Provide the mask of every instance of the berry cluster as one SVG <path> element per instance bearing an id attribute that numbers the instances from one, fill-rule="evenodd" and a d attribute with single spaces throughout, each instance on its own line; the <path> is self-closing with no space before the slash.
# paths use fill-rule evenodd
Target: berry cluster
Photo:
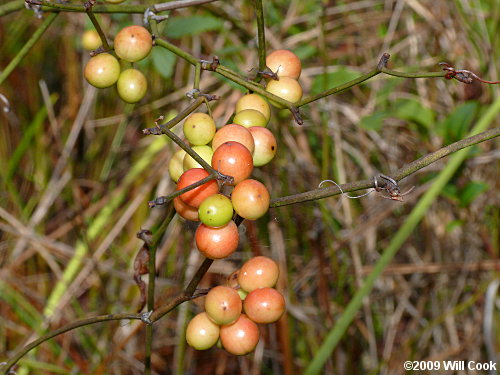
<path id="1" fill-rule="evenodd" d="M 174 206 L 178 214 L 187 220 L 202 221 L 196 230 L 195 239 L 198 250 L 205 256 L 212 259 L 220 259 L 231 255 L 238 247 L 239 233 L 233 218 L 234 213 L 245 219 L 254 220 L 264 216 L 269 207 L 270 196 L 265 186 L 257 180 L 249 178 L 254 168 L 265 165 L 272 160 L 277 150 L 276 139 L 267 127 L 270 117 L 270 108 L 268 102 L 258 94 L 248 94 L 238 100 L 232 122 L 216 130 L 215 122 L 209 115 L 202 113 L 193 113 L 184 121 L 183 132 L 192 149 L 218 172 L 233 178 L 233 189 L 222 194 L 217 180 L 210 180 L 193 189 L 174 198 Z M 251 352 L 259 341 L 258 323 L 262 324 L 276 322 L 284 312 L 285 304 L 283 296 L 273 288 L 280 273 L 275 262 L 268 258 L 260 256 L 247 261 L 230 281 L 237 280 L 236 285 L 217 286 L 210 290 L 205 300 L 205 311 L 195 316 L 188 325 L 186 335 L 187 342 L 196 349 L 203 350 L 210 348 L 219 340 L 224 348 L 232 354 L 241 355 Z M 290 51 L 281 50 L 271 53 L 267 58 L 268 67 L 277 75 L 267 83 L 267 91 L 292 102 L 297 102 L 302 97 L 302 90 L 297 81 L 301 71 L 300 59 Z M 177 191 L 207 178 L 210 174 L 183 150 L 178 150 L 169 162 L 169 172 L 172 179 L 177 182 Z"/>
<path id="2" fill-rule="evenodd" d="M 138 70 L 134 68 L 129 68 L 122 71 L 118 59 L 110 53 L 101 53 L 90 58 L 84 69 L 84 75 L 87 81 L 92 85 L 98 88 L 106 88 L 116 84 L 117 92 L 121 99 L 128 103 L 135 103 L 141 100 L 145 96 L 147 89 L 147 81 L 144 75 Z M 114 40 L 114 52 L 120 59 L 126 62 L 133 63 L 141 60 L 148 56 L 152 48 L 152 36 L 148 30 L 141 26 L 134 25 L 126 27 L 119 31 Z M 96 36 L 97 32 L 93 31 L 85 34 L 82 42 L 85 48 L 91 49 L 91 47 L 99 46 Z"/>
<path id="3" fill-rule="evenodd" d="M 277 265 L 272 259 L 262 256 L 258 256 L 247 261 L 240 270 L 231 275 L 226 286 L 216 286 L 209 291 L 205 300 L 205 311 L 198 314 L 187 324 L 186 339 L 189 345 L 198 350 L 205 350 L 216 344 L 219 339 L 222 346 L 230 353 L 236 355 L 244 355 L 254 350 L 259 340 L 260 335 L 257 323 L 262 324 L 273 323 L 281 317 L 285 309 L 285 301 L 282 295 L 274 288 L 279 276 L 279 269 Z"/>
<path id="4" fill-rule="evenodd" d="M 238 102 L 233 123 L 227 124 L 217 130 L 214 120 L 208 115 L 203 113 L 192 113 L 183 124 L 184 135 L 194 151 L 217 171 L 233 178 L 231 196 L 222 194 L 216 180 L 209 181 L 194 189 L 184 193 L 174 199 L 174 206 L 178 214 L 187 220 L 202 221 L 196 232 L 196 243 L 199 250 L 204 256 L 213 259 L 220 259 L 229 256 L 236 250 L 239 240 L 238 230 L 233 220 L 234 212 L 245 219 L 254 220 L 260 218 L 268 211 L 270 198 L 268 190 L 261 182 L 249 178 L 255 166 L 265 165 L 272 160 L 277 150 L 277 144 L 274 135 L 266 128 L 270 114 L 270 109 L 266 100 L 255 94 L 244 95 Z M 209 176 L 209 172 L 205 170 L 188 154 L 183 150 L 178 150 L 168 164 L 171 178 L 177 182 L 178 191 Z"/>

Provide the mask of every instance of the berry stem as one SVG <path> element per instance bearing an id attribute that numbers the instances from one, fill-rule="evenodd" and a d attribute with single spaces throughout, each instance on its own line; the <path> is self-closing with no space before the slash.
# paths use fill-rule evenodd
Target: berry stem
<path id="1" fill-rule="evenodd" d="M 92 7 L 89 7 L 86 11 L 87 14 L 92 23 L 100 37 L 103 46 L 106 52 L 107 51 L 111 50 L 111 49 L 104 32 L 101 27 L 93 11 Z"/>

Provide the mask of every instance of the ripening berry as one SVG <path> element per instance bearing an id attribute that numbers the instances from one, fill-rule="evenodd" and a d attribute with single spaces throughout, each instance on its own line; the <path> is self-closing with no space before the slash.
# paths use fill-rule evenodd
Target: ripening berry
<path id="1" fill-rule="evenodd" d="M 275 95 L 292 103 L 297 103 L 301 99 L 302 95 L 302 89 L 299 83 L 295 79 L 287 77 L 282 77 L 278 80 L 269 80 L 266 87 L 266 91 Z M 271 103 L 277 108 L 285 108 L 281 104 L 271 101 Z"/>
<path id="2" fill-rule="evenodd" d="M 148 56 L 152 48 L 152 36 L 146 28 L 137 25 L 133 25 L 124 28 L 117 34 L 114 40 L 114 49 L 117 56 L 126 61 L 131 62 L 136 62 L 141 60 Z"/>
<path id="3" fill-rule="evenodd" d="M 201 224 L 197 229 L 195 235 L 195 240 L 199 251 L 208 258 L 213 259 L 221 259 L 229 256 L 237 249 L 239 241 L 239 233 L 236 224 L 232 220 L 224 226 L 216 228 L 207 226 L 205 224 Z"/>
<path id="4" fill-rule="evenodd" d="M 213 138 L 215 134 L 216 130 L 216 126 L 214 120 L 208 114 L 202 113 L 194 113 L 187 117 L 183 125 L 183 132 L 187 139 L 192 145 L 199 146 L 208 144 Z"/>
<path id="5" fill-rule="evenodd" d="M 201 204 L 198 211 L 199 213 L 199 217 L 202 223 L 208 226 L 215 227 L 221 227 L 225 225 L 232 219 L 233 215 L 233 207 L 230 199 L 222 194 L 214 194 L 214 195 L 207 197 Z"/>
<path id="6" fill-rule="evenodd" d="M 230 324 L 237 320 L 241 313 L 242 309 L 242 302 L 238 293 L 235 289 L 225 286 L 218 286 L 211 289 L 208 293 L 205 299 L 205 310 L 209 316 L 216 324 L 223 325 Z"/>
<path id="7" fill-rule="evenodd" d="M 282 49 L 274 51 L 266 57 L 266 64 L 269 69 L 274 72 L 277 73 L 278 77 L 289 77 L 295 79 L 299 79 L 301 72 L 301 62 L 297 55 L 290 51 Z"/>
<path id="8" fill-rule="evenodd" d="M 187 204 L 193 207 L 198 208 L 204 199 L 218 192 L 218 185 L 216 180 L 211 180 L 199 186 L 180 195 L 180 199 L 184 201 Z M 180 190 L 204 179 L 209 176 L 209 173 L 203 169 L 199 168 L 194 168 L 186 171 L 181 175 L 178 181 L 176 190 Z"/>
<path id="9" fill-rule="evenodd" d="M 259 167 L 268 164 L 274 157 L 277 151 L 277 142 L 272 132 L 266 128 L 260 127 L 252 127 L 248 129 L 254 138 L 255 148 L 253 155 L 253 162 L 255 167 Z"/>
<path id="10" fill-rule="evenodd" d="M 220 340 L 225 350 L 234 355 L 244 355 L 254 350 L 258 343 L 260 334 L 258 326 L 244 314 L 241 314 L 236 322 L 226 325 L 221 326 L 220 331 Z"/>
<path id="11" fill-rule="evenodd" d="M 236 108 L 235 110 L 236 114 L 240 113 L 241 111 L 249 109 L 256 110 L 263 114 L 267 122 L 269 121 L 270 117 L 270 107 L 266 99 L 257 94 L 247 94 L 240 98 L 236 104 Z"/>
<path id="12" fill-rule="evenodd" d="M 120 75 L 120 65 L 117 59 L 109 53 L 101 53 L 89 59 L 84 69 L 84 75 L 87 81 L 92 85 L 98 88 L 105 88 L 114 85 L 117 81 Z"/>
<path id="13" fill-rule="evenodd" d="M 248 260 L 242 267 L 238 275 L 238 282 L 241 288 L 248 292 L 252 291 L 259 288 L 274 287 L 278 279 L 279 273 L 278 265 L 270 258 L 263 256 L 258 256 Z"/>
<path id="14" fill-rule="evenodd" d="M 252 179 L 247 179 L 238 183 L 235 187 L 231 195 L 231 199 L 235 212 L 243 218 L 251 220 L 255 220 L 265 215 L 269 208 L 270 196 L 266 187 L 259 181 Z"/>
<path id="15" fill-rule="evenodd" d="M 139 70 L 131 68 L 126 70 L 121 73 L 118 79 L 117 84 L 117 90 L 119 95 L 121 99 L 128 103 L 135 103 L 140 101 L 145 95 L 147 91 L 147 81 L 145 77 Z"/>
<path id="16" fill-rule="evenodd" d="M 242 181 L 249 177 L 253 170 L 253 162 L 252 155 L 246 147 L 240 143 L 232 141 L 222 143 L 214 152 L 211 165 L 214 169 L 225 175 L 234 177 L 234 181 L 233 185 Z"/>
<path id="17" fill-rule="evenodd" d="M 262 113 L 256 110 L 252 109 L 245 109 L 235 115 L 233 122 L 237 124 L 241 125 L 247 128 L 254 127 L 266 127 L 268 122 L 268 121 Z"/>
<path id="18" fill-rule="evenodd" d="M 211 320 L 208 316 L 206 312 L 202 312 L 195 316 L 188 324 L 186 331 L 186 339 L 189 345 L 194 348 L 198 350 L 204 350 L 208 349 L 217 343 L 218 339 L 219 339 L 220 327 Z"/>
<path id="19" fill-rule="evenodd" d="M 254 140 L 251 134 L 247 128 L 241 125 L 235 124 L 227 124 L 219 129 L 216 133 L 212 141 L 212 147 L 215 152 L 223 143 L 231 141 L 237 142 L 245 146 L 250 152 L 252 154 L 254 150 Z"/>
<path id="20" fill-rule="evenodd" d="M 256 323 L 267 324 L 275 322 L 282 316 L 285 310 L 285 301 L 282 295 L 275 289 L 267 287 L 268 288 L 259 288 L 249 292 L 244 301 L 244 309 L 245 313 L 250 319 Z"/>

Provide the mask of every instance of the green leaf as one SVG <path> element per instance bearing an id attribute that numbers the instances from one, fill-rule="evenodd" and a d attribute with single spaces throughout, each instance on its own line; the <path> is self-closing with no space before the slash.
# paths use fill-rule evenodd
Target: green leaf
<path id="1" fill-rule="evenodd" d="M 359 123 L 359 126 L 367 130 L 373 130 L 377 131 L 380 130 L 383 124 L 383 120 L 387 117 L 388 117 L 388 113 L 385 111 L 380 111 L 364 117 L 363 117 Z"/>
<path id="2" fill-rule="evenodd" d="M 439 131 L 444 138 L 446 143 L 451 143 L 463 138 L 469 129 L 473 121 L 478 109 L 478 103 L 473 101 L 469 101 L 457 107 L 439 126 Z"/>
<path id="3" fill-rule="evenodd" d="M 360 76 L 361 75 L 357 72 L 343 68 L 341 68 L 337 71 L 319 75 L 314 78 L 311 89 L 311 94 L 317 94 L 323 91 L 340 85 L 347 82 Z"/>
<path id="4" fill-rule="evenodd" d="M 446 224 L 446 230 L 448 233 L 453 231 L 454 229 L 463 225 L 464 223 L 464 221 L 462 220 L 452 220 Z"/>
<path id="5" fill-rule="evenodd" d="M 317 49 L 314 45 L 308 44 L 303 44 L 305 45 L 301 45 L 296 48 L 295 48 L 293 52 L 298 56 L 300 60 L 304 60 L 308 58 L 317 54 Z"/>
<path id="6" fill-rule="evenodd" d="M 460 206 L 465 207 L 467 206 L 482 193 L 489 189 L 489 185 L 483 182 L 478 182 L 472 181 L 465 186 L 461 192 L 460 197 Z"/>
<path id="7" fill-rule="evenodd" d="M 180 38 L 189 35 L 196 35 L 203 32 L 222 29 L 223 21 L 215 17 L 209 16 L 194 15 L 189 17 L 177 17 L 169 20 L 164 32 L 167 37 L 174 38 Z"/>
<path id="8" fill-rule="evenodd" d="M 153 48 L 151 55 L 154 67 L 163 78 L 169 78 L 172 76 L 174 68 L 176 61 L 176 55 L 169 51 L 163 48 Z"/>
<path id="9" fill-rule="evenodd" d="M 424 106 L 420 101 L 413 99 L 409 99 L 407 100 L 401 100 L 396 103 L 397 107 L 395 115 L 400 118 L 409 121 L 414 122 L 427 128 L 431 128 L 434 123 L 435 119 L 435 114 L 433 110 Z"/>

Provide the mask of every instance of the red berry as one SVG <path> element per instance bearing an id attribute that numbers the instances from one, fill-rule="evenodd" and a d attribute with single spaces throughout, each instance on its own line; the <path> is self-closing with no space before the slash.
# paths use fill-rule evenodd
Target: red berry
<path id="1" fill-rule="evenodd" d="M 251 291 L 246 297 L 244 301 L 244 311 L 253 322 L 266 324 L 275 322 L 281 317 L 285 310 L 285 301 L 282 295 L 275 289 L 267 287 L 269 288 L 261 288 Z"/>
<path id="2" fill-rule="evenodd" d="M 258 256 L 248 260 L 242 267 L 238 275 L 238 282 L 241 288 L 248 292 L 252 291 L 259 288 L 274 287 L 278 279 L 279 273 L 278 265 L 270 258 L 263 256 Z"/>

